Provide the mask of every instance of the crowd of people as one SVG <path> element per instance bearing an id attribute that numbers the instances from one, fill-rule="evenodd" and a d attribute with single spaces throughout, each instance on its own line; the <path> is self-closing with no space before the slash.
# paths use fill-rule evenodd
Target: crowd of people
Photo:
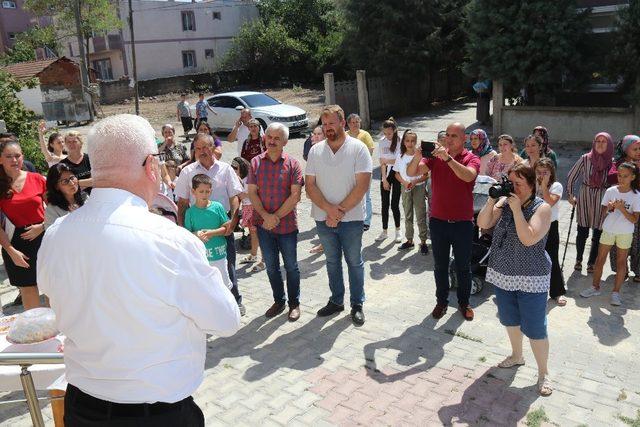
<path id="1" fill-rule="evenodd" d="M 47 134 L 43 123 L 38 128 L 41 147 L 49 168 L 45 179 L 23 157 L 19 141 L 11 134 L 0 135 L 0 211 L 13 226 L 0 229 L 0 244 L 10 283 L 19 288 L 25 310 L 40 306 L 39 280 L 59 316 L 62 331 L 77 342 L 68 347 L 84 370 L 82 342 L 94 340 L 72 323 L 66 297 L 72 289 L 61 291 L 56 284 L 81 282 L 74 289 L 89 299 L 87 278 L 110 287 L 106 280 L 132 281 L 137 276 L 126 271 L 140 254 L 119 262 L 105 250 L 129 244 L 140 235 L 150 239 L 155 246 L 142 251 L 167 269 L 155 271 L 158 281 L 167 275 L 179 290 L 183 272 L 200 284 L 193 291 L 202 301 L 175 302 L 176 294 L 152 295 L 178 305 L 182 314 L 192 313 L 199 331 L 231 331 L 238 328 L 236 316 L 246 315 L 236 273 L 236 247 L 234 233 L 239 225 L 249 230 L 252 250 L 240 262 L 253 264 L 250 273 L 266 269 L 274 300 L 264 315 L 271 319 L 286 310 L 289 321 L 301 318 L 297 207 L 304 189 L 312 204 L 311 212 L 320 242 L 311 252 L 325 253 L 330 299 L 316 314 L 323 317 L 344 311 L 343 257 L 347 267 L 352 323 L 364 325 L 365 280 L 361 237 L 371 226 L 372 136 L 361 128 L 361 120 L 355 113 L 347 117 L 339 106 L 326 106 L 304 149 L 305 168 L 285 150 L 289 137 L 288 127 L 276 122 L 263 129 L 247 109 L 242 112 L 227 142 L 236 144 L 237 155 L 230 164 L 220 160 L 224 144 L 207 123 L 207 108 L 197 108 L 196 134 L 189 150 L 178 142 L 171 124 L 163 125 L 159 142 L 146 120 L 124 115 L 103 120 L 90 131 L 88 154 L 83 152 L 83 140 L 77 132 Z M 436 302 L 431 314 L 436 320 L 444 317 L 449 306 L 450 252 L 454 257 L 458 309 L 466 321 L 475 319 L 470 303 L 472 246 L 478 232 L 492 237 L 486 278 L 495 288 L 499 319 L 506 328 L 513 352 L 498 365 L 506 369 L 523 364 L 522 335 L 529 337 L 538 368 L 538 391 L 544 396 L 552 393 L 547 367 L 549 348 L 546 323 L 546 306 L 549 298 L 564 307 L 566 288 L 559 260 L 559 203 L 564 187 L 557 179 L 558 156 L 550 147 L 548 129 L 538 125 L 523 141 L 523 150 L 518 153 L 515 139 L 508 135 L 497 136 L 498 153 L 494 150 L 489 136 L 480 128 L 467 135 L 463 124 L 453 123 L 440 132 L 431 152 L 425 153 L 417 133 L 410 129 L 401 130 L 391 117 L 382 124 L 378 149 L 381 177 L 382 225 L 376 241 L 387 240 L 390 209 L 396 231 L 391 235 L 400 250 L 414 249 L 414 222 L 418 229 L 419 254 L 433 253 Z M 640 281 L 640 136 L 628 135 L 616 145 L 608 132 L 596 134 L 591 149 L 571 167 L 565 188 L 577 213 L 576 270 L 581 272 L 587 237 L 592 236 L 586 272 L 593 273 L 593 285 L 579 293 L 584 298 L 600 295 L 603 267 L 610 252 L 616 278 L 609 302 L 622 305 L 621 288 L 627 277 L 629 255 L 635 283 Z M 105 259 L 91 261 L 84 252 L 82 267 L 61 275 L 67 261 L 60 256 L 82 230 L 105 239 L 97 250 Z M 159 190 L 177 203 L 176 223 L 187 232 L 180 234 L 140 211 Z M 474 211 L 473 185 L 480 174 L 511 185 L 504 195 L 489 198 L 480 212 Z M 123 388 L 111 395 L 98 392 L 98 383 L 79 372 L 74 392 L 121 403 Z M 218 323 L 199 322 L 204 302 L 215 300 L 228 317 Z M 183 98 L 176 111 L 188 136 L 188 106 Z M 177 265 L 186 255 L 198 260 L 194 268 Z M 63 239 L 68 241 L 54 250 L 42 242 Z M 135 231 L 121 231 L 131 213 Z M 106 279 L 87 274 L 92 267 L 106 275 Z M 119 231 L 107 236 L 99 223 Z M 207 278 L 221 287 L 204 289 Z M 100 328 L 100 320 L 91 317 L 88 323 Z M 280 257 L 286 273 L 286 287 L 280 269 Z M 115 296 L 101 289 L 106 302 Z M 153 232 L 152 225 L 162 229 L 166 235 Z M 406 233 L 400 232 L 403 213 Z M 168 259 L 162 251 L 174 252 Z M 227 306 L 232 299 L 237 309 Z"/>

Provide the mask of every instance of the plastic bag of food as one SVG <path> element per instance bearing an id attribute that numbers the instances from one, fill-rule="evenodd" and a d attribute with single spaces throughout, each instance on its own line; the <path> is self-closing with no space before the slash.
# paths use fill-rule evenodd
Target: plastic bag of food
<path id="1" fill-rule="evenodd" d="M 7 335 L 7 341 L 16 344 L 29 344 L 36 343 L 47 340 L 55 336 L 59 333 L 55 325 L 56 321 L 55 315 L 53 309 L 40 307 L 26 311 L 20 314 L 11 326 Z"/>

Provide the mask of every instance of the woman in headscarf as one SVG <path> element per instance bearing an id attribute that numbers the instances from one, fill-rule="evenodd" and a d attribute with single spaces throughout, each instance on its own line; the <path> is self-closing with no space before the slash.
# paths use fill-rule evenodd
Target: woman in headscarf
<path id="1" fill-rule="evenodd" d="M 586 241 L 589 235 L 589 229 L 592 230 L 591 246 L 587 266 L 587 272 L 591 273 L 597 257 L 598 247 L 604 214 L 600 204 L 605 191 L 609 187 L 608 176 L 612 168 L 616 168 L 612 160 L 614 148 L 611 136 L 604 131 L 596 135 L 593 142 L 591 151 L 583 155 L 574 165 L 569 172 L 567 188 L 569 202 L 576 207 L 578 228 L 576 242 L 577 256 L 574 268 L 577 272 L 582 270 L 582 262 Z M 580 176 L 583 176 L 578 194 L 576 184 Z"/>
<path id="2" fill-rule="evenodd" d="M 557 155 L 550 147 L 549 141 L 548 130 L 543 126 L 537 126 L 532 130 L 532 135 L 539 136 L 542 140 L 541 157 L 546 157 L 550 158 L 553 162 L 557 171 L 558 167 Z M 520 154 L 523 159 L 528 159 L 528 154 L 524 148 Z"/>
<path id="3" fill-rule="evenodd" d="M 614 156 L 614 160 L 616 167 L 625 162 L 633 163 L 640 167 L 640 136 L 636 135 L 627 135 L 617 144 Z M 631 263 L 630 270 L 634 272 L 633 282 L 640 283 L 640 221 L 635 224 L 632 245 L 629 252 Z M 617 256 L 616 246 L 614 245 L 611 250 L 610 257 L 610 264 L 612 271 L 616 272 L 617 268 L 616 263 L 616 254 Z M 610 174 L 610 184 L 613 185 L 617 183 L 617 175 Z"/>
<path id="4" fill-rule="evenodd" d="M 480 164 L 479 175 L 487 175 L 487 166 L 489 162 L 497 153 L 492 147 L 488 136 L 484 130 L 480 129 L 476 129 L 471 132 L 469 138 L 471 150 L 474 154 L 480 158 Z"/>

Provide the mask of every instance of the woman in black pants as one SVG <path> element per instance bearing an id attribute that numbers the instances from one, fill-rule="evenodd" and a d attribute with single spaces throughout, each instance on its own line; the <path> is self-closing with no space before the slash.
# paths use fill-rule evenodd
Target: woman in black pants
<path id="1" fill-rule="evenodd" d="M 397 158 L 400 154 L 400 150 L 401 144 L 395 120 L 392 117 L 383 122 L 382 128 L 384 136 L 379 143 L 379 158 L 381 170 L 381 185 L 382 215 L 383 229 L 381 233 L 376 239 L 376 241 L 384 241 L 388 236 L 389 207 L 391 207 L 392 212 L 396 229 L 395 234 L 395 243 L 402 243 L 402 236 L 400 228 L 400 208 L 401 186 L 400 182 L 396 179 L 393 167 Z"/>
<path id="2" fill-rule="evenodd" d="M 550 298 L 556 301 L 559 306 L 566 306 L 566 301 L 564 296 L 566 293 L 565 284 L 559 261 L 559 248 L 560 242 L 558 226 L 559 207 L 558 203 L 562 197 L 563 189 L 562 184 L 556 181 L 556 175 L 553 161 L 549 158 L 540 158 L 534 165 L 536 176 L 536 192 L 538 197 L 542 198 L 545 202 L 551 206 L 551 223 L 545 248 L 551 259 L 551 274 L 549 294 Z"/>

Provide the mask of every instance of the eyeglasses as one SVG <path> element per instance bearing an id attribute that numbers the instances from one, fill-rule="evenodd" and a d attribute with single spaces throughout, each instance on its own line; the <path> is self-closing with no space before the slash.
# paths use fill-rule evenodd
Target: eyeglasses
<path id="1" fill-rule="evenodd" d="M 165 161 L 166 157 L 166 155 L 163 151 L 162 153 L 152 154 L 148 154 L 154 157 L 158 158 L 159 162 L 161 162 Z M 142 164 L 143 167 L 146 166 L 146 162 L 148 158 L 148 155 L 144 160 Z"/>
<path id="2" fill-rule="evenodd" d="M 58 183 L 62 184 L 63 185 L 69 185 L 73 182 L 75 182 L 79 179 L 74 175 L 73 175 L 68 178 L 59 180 Z"/>

